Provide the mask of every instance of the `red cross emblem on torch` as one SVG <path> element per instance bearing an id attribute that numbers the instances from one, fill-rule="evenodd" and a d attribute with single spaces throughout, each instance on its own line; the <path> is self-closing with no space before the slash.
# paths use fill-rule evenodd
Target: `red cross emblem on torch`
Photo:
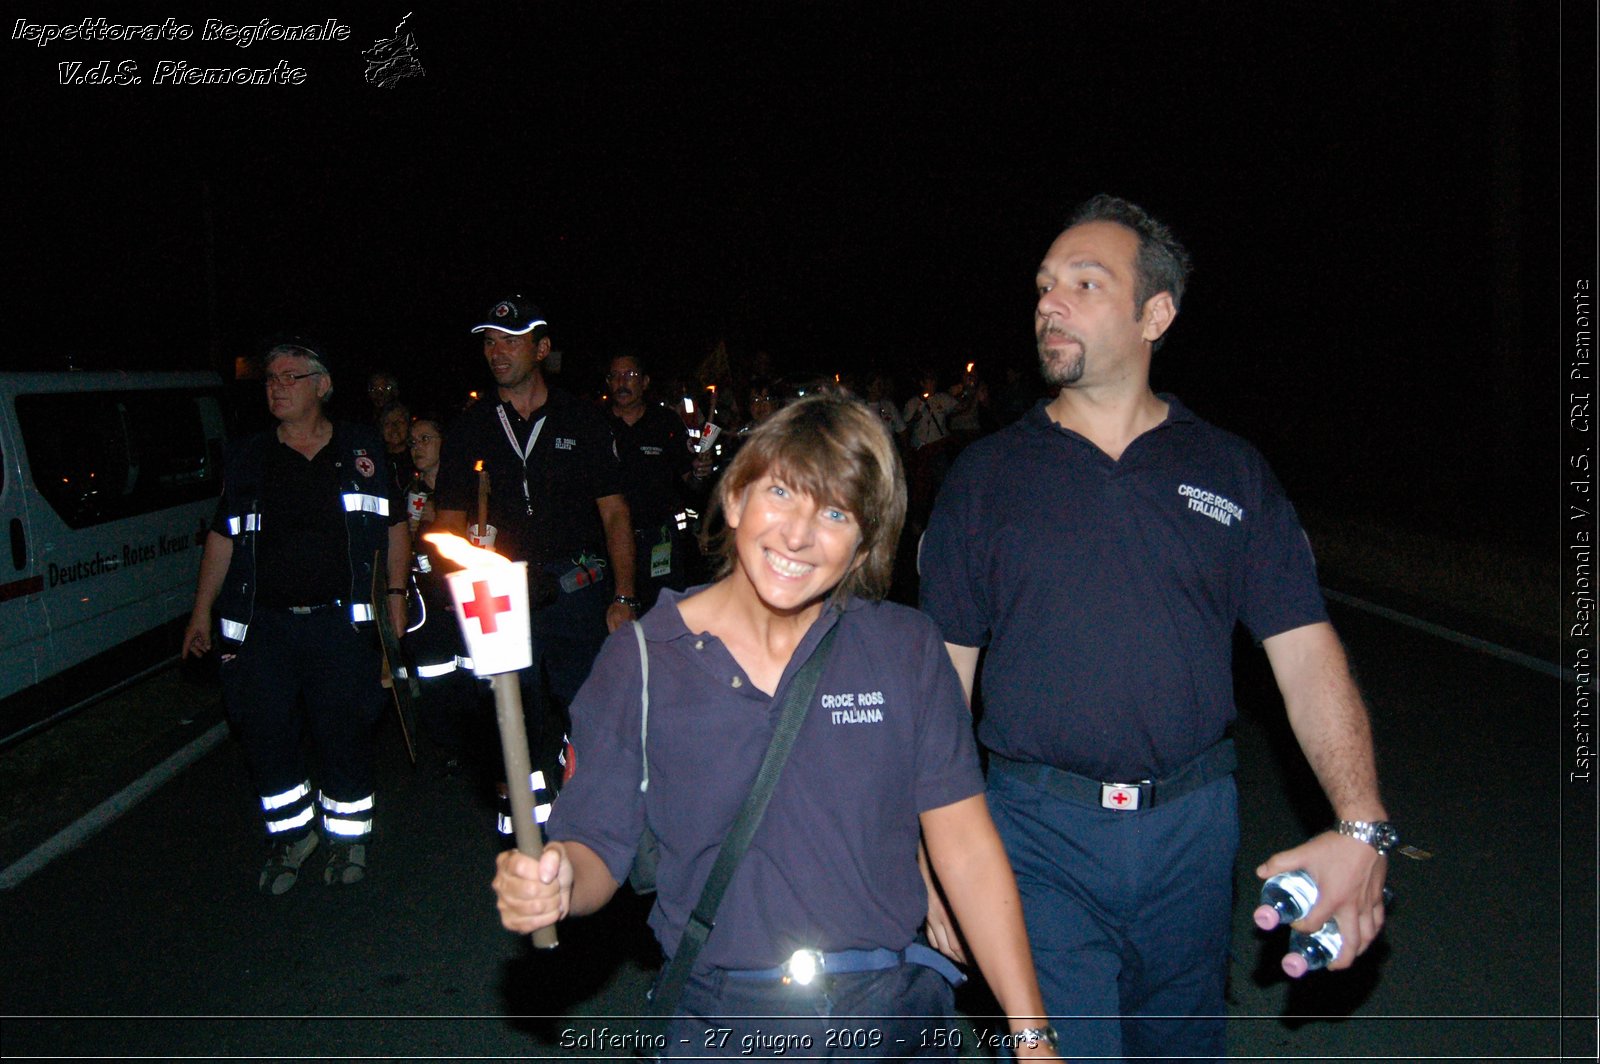
<path id="1" fill-rule="evenodd" d="M 488 581 L 472 581 L 473 598 L 463 603 L 462 612 L 466 618 L 478 620 L 482 634 L 487 635 L 494 634 L 499 630 L 495 615 L 511 611 L 511 600 L 509 595 L 494 596 L 490 592 L 490 586 Z"/>

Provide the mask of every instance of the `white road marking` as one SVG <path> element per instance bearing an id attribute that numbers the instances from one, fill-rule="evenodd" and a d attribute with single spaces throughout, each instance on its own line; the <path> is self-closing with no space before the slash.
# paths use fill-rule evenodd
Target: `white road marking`
<path id="1" fill-rule="evenodd" d="M 12 889 L 55 859 L 76 849 L 221 743 L 228 734 L 227 724 L 219 723 L 115 794 L 0 873 L 0 890 Z"/>

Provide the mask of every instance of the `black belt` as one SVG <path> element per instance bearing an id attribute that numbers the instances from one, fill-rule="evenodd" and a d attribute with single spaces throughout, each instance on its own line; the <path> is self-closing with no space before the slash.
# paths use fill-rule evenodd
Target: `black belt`
<path id="1" fill-rule="evenodd" d="M 298 605 L 266 608 L 273 609 L 297 615 L 308 615 L 326 609 L 342 607 L 346 604 L 341 599 L 312 605 Z"/>
<path id="2" fill-rule="evenodd" d="M 1069 801 L 1119 811 L 1134 811 L 1173 801 L 1232 773 L 1238 765 L 1233 740 L 1224 739 L 1163 779 L 1125 782 L 1101 781 L 1040 763 L 1015 761 L 993 752 L 989 754 L 990 768 L 1037 786 Z"/>

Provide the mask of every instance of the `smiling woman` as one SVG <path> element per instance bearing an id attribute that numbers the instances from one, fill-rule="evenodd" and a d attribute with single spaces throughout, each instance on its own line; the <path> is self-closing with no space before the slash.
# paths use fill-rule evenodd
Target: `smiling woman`
<path id="1" fill-rule="evenodd" d="M 1053 1032 L 1045 1025 L 1012 874 L 984 804 L 970 717 L 940 636 L 927 617 L 883 601 L 907 504 L 897 453 L 877 414 L 856 401 L 827 395 L 796 402 L 753 431 L 722 479 L 713 512 L 725 525 L 708 543 L 720 563 L 716 582 L 683 594 L 668 590 L 641 622 L 610 637 L 573 706 L 568 780 L 546 826 L 550 843 L 538 858 L 509 851 L 499 856 L 495 887 L 504 926 L 522 933 L 600 908 L 628 876 L 645 828 L 658 839 L 657 902 L 650 921 L 671 964 L 658 982 L 649 1008 L 671 1018 L 663 1042 L 666 1052 L 740 1056 L 760 1037 L 827 1050 L 833 1016 L 873 1017 L 869 1044 L 851 1046 L 855 1057 L 949 1054 L 949 1045 L 924 1036 L 952 1007 L 951 984 L 962 978 L 945 957 L 915 940 L 930 904 L 918 857 L 921 842 L 1018 1041 L 1018 1057 L 1048 1054 Z M 773 783 L 746 852 L 735 839 L 758 774 Z M 776 773 L 767 768 L 785 727 L 792 747 Z M 742 856 L 725 876 L 712 869 L 723 849 Z"/>

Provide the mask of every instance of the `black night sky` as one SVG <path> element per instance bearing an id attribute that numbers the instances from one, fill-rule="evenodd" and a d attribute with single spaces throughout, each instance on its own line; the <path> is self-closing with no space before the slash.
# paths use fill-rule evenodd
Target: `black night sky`
<path id="1" fill-rule="evenodd" d="M 172 4 L 12 7 L 12 19 L 302 23 L 337 18 L 353 30 L 342 43 L 6 43 L 8 367 L 231 368 L 233 358 L 279 332 L 324 336 L 345 389 L 379 363 L 397 368 L 410 390 L 476 387 L 484 378 L 468 327 L 494 298 L 520 288 L 538 299 L 568 357 L 567 385 L 585 391 L 620 344 L 687 371 L 721 339 L 737 360 L 763 347 L 783 365 L 824 370 L 885 366 L 1031 363 L 1032 269 L 1073 203 L 1102 190 L 1128 196 L 1167 220 L 1190 246 L 1198 268 L 1172 339 L 1157 357 L 1156 385 L 1262 445 L 1293 492 L 1428 524 L 1491 509 L 1523 515 L 1479 530 L 1535 542 L 1555 496 L 1561 241 L 1593 232 L 1593 140 L 1560 144 L 1562 82 L 1593 92 L 1593 5 L 1438 0 L 1317 4 L 1022 3 L 871 5 L 774 0 L 766 4 L 538 2 L 397 6 Z M 161 59 L 201 66 L 303 67 L 299 87 L 151 85 Z M 366 82 L 361 54 L 408 12 L 424 74 L 383 90 Z M 144 85 L 60 86 L 57 63 L 135 60 Z"/>

